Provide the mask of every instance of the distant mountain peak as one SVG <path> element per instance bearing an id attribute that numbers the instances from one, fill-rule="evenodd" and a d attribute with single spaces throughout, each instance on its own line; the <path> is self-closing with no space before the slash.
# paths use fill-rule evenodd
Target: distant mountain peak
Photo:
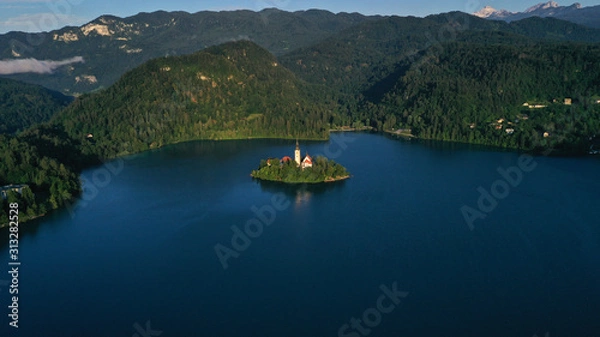
<path id="1" fill-rule="evenodd" d="M 498 10 L 490 6 L 485 6 L 485 7 L 480 10 L 480 11 L 473 13 L 476 16 L 483 18 L 493 17 L 498 18 L 510 15 L 510 14 L 514 14 L 506 10 Z"/>
<path id="2" fill-rule="evenodd" d="M 486 19 L 507 21 L 508 22 L 520 20 L 534 16 L 539 17 L 551 17 L 585 25 L 594 28 L 600 28 L 600 14 L 600 5 L 588 7 L 584 7 L 579 3 L 576 2 L 569 6 L 562 6 L 554 1 L 549 1 L 534 5 L 521 12 L 511 12 L 504 10 L 499 10 L 495 9 L 490 6 L 486 6 L 477 12 L 473 13 L 473 15 Z"/>
<path id="3" fill-rule="evenodd" d="M 553 1 L 549 1 L 545 3 L 540 3 L 529 8 L 524 11 L 525 13 L 529 13 L 540 10 L 544 10 L 552 8 L 556 8 L 560 7 L 558 3 Z"/>

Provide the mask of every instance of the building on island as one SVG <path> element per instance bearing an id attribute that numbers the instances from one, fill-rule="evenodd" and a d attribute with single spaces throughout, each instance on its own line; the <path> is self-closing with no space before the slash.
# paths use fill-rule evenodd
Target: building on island
<path id="1" fill-rule="evenodd" d="M 303 169 L 308 167 L 312 167 L 313 163 L 312 159 L 307 153 L 303 160 L 302 158 L 301 160 L 301 153 L 298 141 L 296 141 L 296 146 L 295 153 L 294 155 L 296 164 L 302 168 Z"/>
<path id="2" fill-rule="evenodd" d="M 297 165 L 300 165 L 301 163 L 301 154 L 299 144 L 297 139 L 296 143 L 295 156 L 295 161 Z"/>
<path id="3" fill-rule="evenodd" d="M 303 169 L 308 167 L 312 167 L 313 163 L 312 158 L 307 154 L 303 160 L 301 164 L 301 168 Z"/>

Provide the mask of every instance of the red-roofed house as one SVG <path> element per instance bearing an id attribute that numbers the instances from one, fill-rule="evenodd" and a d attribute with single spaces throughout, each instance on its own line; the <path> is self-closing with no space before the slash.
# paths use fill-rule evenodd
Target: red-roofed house
<path id="1" fill-rule="evenodd" d="M 307 154 L 305 158 L 303 160 L 301 164 L 301 168 L 303 169 L 308 167 L 312 167 L 313 163 L 312 158 Z"/>

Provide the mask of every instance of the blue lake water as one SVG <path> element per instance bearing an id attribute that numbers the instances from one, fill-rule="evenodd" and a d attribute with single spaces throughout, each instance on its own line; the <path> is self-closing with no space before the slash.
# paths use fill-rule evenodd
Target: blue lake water
<path id="1" fill-rule="evenodd" d="M 321 186 L 285 186 L 255 182 L 248 176 L 263 157 L 292 155 L 295 141 L 259 140 L 185 143 L 137 155 L 83 172 L 87 190 L 77 204 L 20 227 L 19 329 L 8 328 L 9 291 L 0 285 L 1 336 L 285 336 L 290 337 L 349 336 L 600 336 L 600 158 L 533 158 L 515 186 L 503 182 L 498 170 L 518 167 L 521 154 L 454 144 L 426 143 L 394 140 L 380 135 L 347 133 L 332 134 L 330 142 L 302 142 L 303 154 L 325 154 L 345 166 L 353 175 L 350 180 Z M 479 187 L 491 193 L 494 184 L 498 205 L 473 222 L 471 231 L 460 209 L 466 205 L 478 211 Z M 216 244 L 232 249 L 233 226 L 243 231 L 247 223 L 253 224 L 251 236 L 233 242 L 239 249 L 222 264 L 215 251 Z M 8 279 L 8 231 L 0 230 L 0 281 Z M 396 291 L 395 299 L 385 294 Z"/>

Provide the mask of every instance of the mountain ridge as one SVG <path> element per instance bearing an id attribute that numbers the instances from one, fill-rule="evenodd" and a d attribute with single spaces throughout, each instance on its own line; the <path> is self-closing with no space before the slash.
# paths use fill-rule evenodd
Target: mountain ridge
<path id="1" fill-rule="evenodd" d="M 3 78 L 0 78 L 0 134 L 5 133 L 9 134 L 24 130 L 38 123 L 48 121 L 52 116 L 72 102 L 72 97 L 65 96 L 60 93 L 41 86 Z"/>
<path id="2" fill-rule="evenodd" d="M 253 41 L 280 58 L 302 48 L 308 48 L 360 26 L 377 29 L 378 22 L 400 17 L 414 29 L 410 36 L 403 34 L 408 39 L 426 39 L 424 31 L 435 37 L 439 32 L 426 27 L 435 20 L 439 30 L 449 24 L 447 16 L 458 16 L 460 12 L 444 13 L 423 18 L 390 16 L 366 16 L 356 13 L 333 13 L 321 10 L 289 12 L 273 9 L 266 9 L 259 12 L 246 10 L 215 12 L 205 11 L 196 13 L 159 11 L 122 18 L 110 15 L 104 15 L 78 27 L 65 27 L 51 32 L 30 34 L 14 32 L 0 36 L 0 58 L 6 61 L 17 60 L 24 63 L 57 62 L 63 65 L 63 60 L 80 60 L 84 62 L 72 62 L 44 74 L 12 72 L 3 77 L 40 85 L 73 96 L 106 88 L 117 81 L 121 75 L 151 59 L 164 56 L 190 54 L 213 45 L 245 39 Z M 537 38 L 545 38 L 562 41 L 569 40 L 584 42 L 597 42 L 600 32 L 585 27 L 569 26 L 558 32 L 553 26 L 560 26 L 565 24 L 548 21 L 539 21 L 535 26 L 537 30 L 556 30 L 553 34 L 532 33 Z M 465 29 L 497 31 L 511 29 L 493 21 L 476 18 L 463 13 L 460 17 L 472 24 Z M 521 27 L 518 33 L 525 36 L 531 32 L 525 27 Z M 398 43 L 406 42 L 398 39 Z"/>
<path id="3" fill-rule="evenodd" d="M 557 2 L 549 1 L 548 2 L 536 4 L 528 8 L 521 12 L 512 12 L 503 9 L 499 10 L 487 5 L 472 15 L 491 20 L 500 20 L 509 22 L 516 21 L 535 16 L 540 17 L 550 17 L 567 21 L 587 26 L 593 28 L 600 28 L 600 5 L 583 7 L 580 3 L 574 3 L 569 6 L 560 6 Z"/>
<path id="4" fill-rule="evenodd" d="M 56 70 L 52 78 L 34 73 L 16 73 L 4 75 L 9 78 L 37 84 L 71 95 L 83 93 L 107 87 L 113 83 L 126 71 L 156 57 L 189 54 L 211 46 L 242 39 L 251 39 L 274 54 L 279 55 L 287 51 L 319 41 L 357 23 L 370 20 L 376 20 L 378 16 L 365 16 L 355 13 L 334 13 L 317 10 L 290 12 L 271 9 L 258 12 L 246 10 L 217 12 L 203 11 L 195 13 L 158 11 L 150 13 L 141 13 L 124 18 L 106 14 L 78 27 L 70 26 L 44 33 L 32 33 L 12 32 L 0 35 L 0 59 L 6 60 L 25 59 L 46 60 L 61 60 L 78 56 L 84 59 L 85 63 L 69 65 Z"/>

